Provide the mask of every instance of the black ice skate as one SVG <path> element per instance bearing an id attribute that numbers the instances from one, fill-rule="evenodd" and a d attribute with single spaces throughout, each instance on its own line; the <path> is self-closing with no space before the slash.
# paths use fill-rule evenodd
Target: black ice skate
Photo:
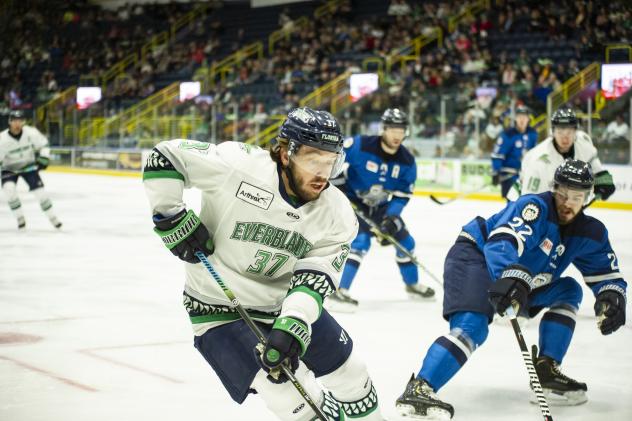
<path id="1" fill-rule="evenodd" d="M 435 291 L 431 288 L 418 283 L 411 285 L 406 285 L 406 291 L 411 299 L 419 299 L 426 300 L 433 299 L 435 295 Z"/>
<path id="2" fill-rule="evenodd" d="M 325 306 L 328 310 L 339 312 L 352 313 L 356 311 L 358 307 L 358 301 L 352 298 L 349 294 L 348 290 L 341 287 L 338 291 L 331 295 L 326 299 Z"/>
<path id="3" fill-rule="evenodd" d="M 563 374 L 557 362 L 551 358 L 546 356 L 536 357 L 537 353 L 537 347 L 533 346 L 532 350 L 533 356 L 533 360 L 542 388 L 549 403 L 554 405 L 566 406 L 584 404 L 587 400 L 586 392 L 588 387 L 584 382 L 579 382 Z M 534 395 L 532 402 L 537 403 Z"/>
<path id="4" fill-rule="evenodd" d="M 401 415 L 415 419 L 450 420 L 454 414 L 454 409 L 451 405 L 438 399 L 435 394 L 432 388 L 426 381 L 415 378 L 414 373 L 410 379 L 403 394 L 396 400 L 396 407 Z"/>
<path id="5" fill-rule="evenodd" d="M 25 229 L 26 224 L 25 219 L 25 218 L 21 216 L 17 218 L 18 229 L 21 230 Z"/>

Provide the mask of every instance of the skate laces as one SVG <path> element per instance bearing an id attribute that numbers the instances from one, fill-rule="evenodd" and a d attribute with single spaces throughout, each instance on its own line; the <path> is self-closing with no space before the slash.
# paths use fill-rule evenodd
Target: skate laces
<path id="1" fill-rule="evenodd" d="M 423 380 L 418 379 L 414 379 L 413 382 L 412 391 L 417 395 L 421 395 L 433 398 L 435 398 L 435 394 L 434 391 L 430 385 Z"/>

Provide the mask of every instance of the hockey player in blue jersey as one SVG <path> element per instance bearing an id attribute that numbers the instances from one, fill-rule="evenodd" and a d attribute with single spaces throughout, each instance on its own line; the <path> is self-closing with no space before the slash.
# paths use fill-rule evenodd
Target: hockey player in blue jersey
<path id="1" fill-rule="evenodd" d="M 503 315 L 510 304 L 517 308 L 516 314 L 531 318 L 546 308 L 539 325 L 539 352 L 533 347 L 533 361 L 543 389 L 551 403 L 574 405 L 586 402 L 587 385 L 562 374 L 560 366 L 572 339 L 577 311 L 582 300 L 582 288 L 576 280 L 562 274 L 571 263 L 577 268 L 596 298 L 594 309 L 602 335 L 609 335 L 625 324 L 626 284 L 618 267 L 617 257 L 610 244 L 606 228 L 598 219 L 583 214 L 583 207 L 593 188 L 594 178 L 590 164 L 568 158 L 555 172 L 552 191 L 525 195 L 510 203 L 500 212 L 486 219 L 478 216 L 465 226 L 445 258 L 443 317 L 450 322 L 450 333 L 436 339 L 429 349 L 417 376 L 412 376 L 396 405 L 401 413 L 423 419 L 433 416 L 442 419 L 450 419 L 455 412 L 451 405 L 438 399 L 435 393 L 449 381 L 466 362 L 473 352 L 485 342 L 494 312 Z"/>
<path id="2" fill-rule="evenodd" d="M 416 160 L 402 143 L 405 139 L 408 126 L 408 119 L 406 114 L 398 108 L 388 108 L 381 117 L 382 131 L 381 136 L 368 136 L 358 135 L 347 139 L 344 146 L 346 155 L 345 161 L 348 165 L 344 175 L 344 180 L 337 183 L 354 205 L 380 226 L 381 232 L 391 235 L 407 249 L 412 252 L 415 246 L 415 241 L 406 228 L 401 216 L 403 210 L 412 194 L 417 176 Z M 338 292 L 329 297 L 331 310 L 354 311 L 359 303 L 350 296 L 348 291 L 355 277 L 364 256 L 369 250 L 373 234 L 367 224 L 360 219 L 360 228 L 357 236 L 351 245 L 351 250 L 343 272 Z M 434 296 L 434 290 L 419 283 L 418 268 L 410 259 L 398 251 L 396 257 L 397 263 L 408 293 L 414 297 L 429 298 Z"/>
<path id="3" fill-rule="evenodd" d="M 530 113 L 528 108 L 524 106 L 518 106 L 515 111 L 515 125 L 503 131 L 497 140 L 493 151 L 491 155 L 492 167 L 492 184 L 496 186 L 500 184 L 502 197 L 506 198 L 511 186 L 515 183 L 518 178 L 521 167 L 521 162 L 523 155 L 537 144 L 537 132 L 529 126 Z"/>

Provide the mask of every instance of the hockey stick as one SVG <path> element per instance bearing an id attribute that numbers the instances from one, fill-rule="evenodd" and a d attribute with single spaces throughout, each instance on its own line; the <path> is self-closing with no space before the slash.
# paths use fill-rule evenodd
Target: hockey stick
<path id="1" fill-rule="evenodd" d="M 530 354 L 518 322 L 513 306 L 509 306 L 505 312 L 506 315 L 508 315 L 516 337 L 529 375 L 530 383 L 536 395 L 541 412 L 545 421 L 553 421 L 548 405 Z"/>
<path id="2" fill-rule="evenodd" d="M 220 287 L 244 321 L 256 336 L 260 343 L 266 346 L 266 339 L 262 332 L 245 310 L 240 303 L 238 298 L 234 294 L 227 286 L 203 253 L 198 251 L 195 255 L 205 267 Z M 297 379 L 292 371 L 285 365 L 281 363 L 280 368 L 303 398 L 316 414 L 321 421 L 327 421 L 327 417 L 321 409 L 317 405 Z"/>
<path id="3" fill-rule="evenodd" d="M 491 186 L 491 183 L 487 183 L 475 189 L 465 192 L 461 192 L 454 197 L 443 201 L 439 200 L 436 196 L 432 194 L 429 196 L 431 200 L 437 204 L 441 205 L 445 205 L 467 196 L 471 194 L 479 192 Z M 500 178 L 498 182 L 502 182 L 508 180 L 516 175 L 511 173 L 511 175 Z"/>
<path id="4" fill-rule="evenodd" d="M 358 208 L 356 204 L 350 202 L 353 209 L 358 217 L 368 224 L 372 232 L 380 239 L 385 239 L 395 246 L 395 248 L 406 256 L 416 265 L 432 278 L 439 286 L 443 287 L 443 283 L 431 272 L 422 264 L 418 260 L 415 255 L 408 250 L 392 236 L 382 232 L 377 224 L 367 216 L 366 216 L 362 210 Z"/>

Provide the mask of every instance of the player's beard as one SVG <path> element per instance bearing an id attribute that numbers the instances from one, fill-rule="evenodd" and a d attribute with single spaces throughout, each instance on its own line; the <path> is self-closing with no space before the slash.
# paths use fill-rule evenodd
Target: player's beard
<path id="1" fill-rule="evenodd" d="M 317 200 L 327 184 L 327 179 L 322 177 L 310 175 L 304 176 L 299 174 L 292 162 L 290 161 L 289 165 L 286 169 L 286 173 L 291 188 L 298 197 L 305 202 Z M 322 188 L 316 190 L 316 186 L 312 186 L 311 183 L 322 184 Z"/>
<path id="2" fill-rule="evenodd" d="M 560 225 L 566 225 L 571 223 L 577 216 L 579 212 L 572 208 L 562 205 L 556 205 L 556 208 Z"/>

